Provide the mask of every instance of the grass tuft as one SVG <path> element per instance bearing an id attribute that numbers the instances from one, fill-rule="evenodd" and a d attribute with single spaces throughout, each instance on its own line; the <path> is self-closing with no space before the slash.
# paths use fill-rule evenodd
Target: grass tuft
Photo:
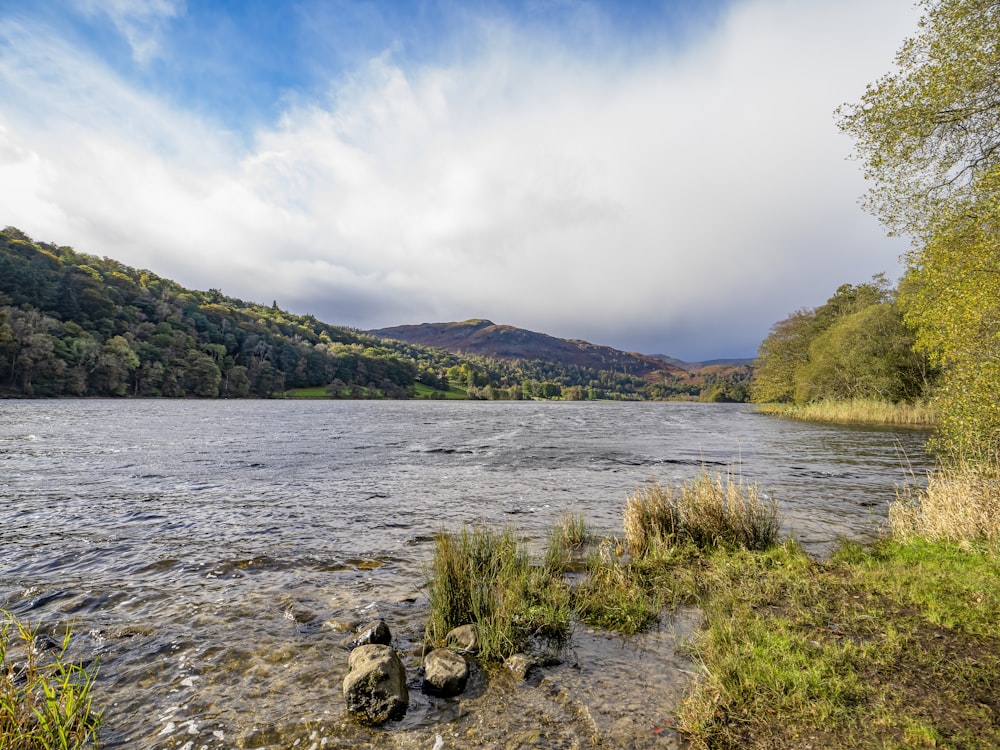
<path id="1" fill-rule="evenodd" d="M 0 610 L 0 730 L 0 750 L 72 750 L 97 747 L 101 716 L 92 707 L 92 692 L 97 670 L 66 662 L 65 657 L 71 635 L 68 630 L 59 650 L 48 650 L 40 646 L 37 630 Z"/>
<path id="2" fill-rule="evenodd" d="M 611 539 L 603 541 L 597 550 L 587 557 L 587 576 L 573 592 L 579 617 L 589 625 L 630 635 L 646 630 L 657 621 L 664 604 L 664 592 L 656 586 L 653 578 L 646 575 L 639 566 L 630 564 L 623 559 L 623 548 L 616 540 Z"/>
<path id="3" fill-rule="evenodd" d="M 431 613 L 426 634 L 432 642 L 440 642 L 452 628 L 469 623 L 478 624 L 480 644 L 480 658 L 487 662 L 500 661 L 524 648 L 534 636 L 562 643 L 569 635 L 571 611 L 569 589 L 560 571 L 546 565 L 532 565 L 522 542 L 510 528 L 498 533 L 486 530 L 465 528 L 459 534 L 439 533 L 436 539 L 429 589 Z"/>
<path id="4" fill-rule="evenodd" d="M 689 543 L 703 549 L 718 547 L 762 550 L 776 543 L 779 529 L 776 502 L 762 495 L 756 486 L 728 476 L 724 479 L 720 474 L 714 477 L 704 472 L 679 488 L 653 481 L 639 488 L 627 501 L 624 517 L 625 539 L 632 556 L 643 556 L 660 546 Z"/>

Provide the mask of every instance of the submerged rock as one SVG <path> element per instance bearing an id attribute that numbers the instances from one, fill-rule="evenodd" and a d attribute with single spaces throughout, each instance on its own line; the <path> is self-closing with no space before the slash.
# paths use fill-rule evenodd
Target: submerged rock
<path id="1" fill-rule="evenodd" d="M 364 723 L 375 725 L 404 716 L 409 703 L 405 669 L 397 653 L 391 647 L 381 644 L 365 644 L 351 652 L 349 659 L 349 672 L 344 680 L 343 691 L 348 710 Z"/>
<path id="2" fill-rule="evenodd" d="M 520 679 L 526 680 L 530 672 L 538 666 L 537 660 L 526 654 L 522 653 L 518 653 L 511 656 L 505 661 L 504 666 Z"/>
<path id="3" fill-rule="evenodd" d="M 448 645 L 457 647 L 458 649 L 472 653 L 478 652 L 479 646 L 478 630 L 476 624 L 467 624 L 455 628 L 448 632 L 445 639 Z"/>
<path id="4" fill-rule="evenodd" d="M 357 646 L 369 644 L 376 644 L 389 645 L 391 642 L 391 632 L 387 624 L 382 620 L 378 620 L 371 623 L 366 627 L 359 630 L 353 641 L 353 645 Z"/>
<path id="5" fill-rule="evenodd" d="M 448 697 L 456 695 L 464 691 L 469 677 L 469 667 L 465 657 L 453 650 L 443 648 L 434 650 L 427 654 L 424 660 L 424 690 Z"/>

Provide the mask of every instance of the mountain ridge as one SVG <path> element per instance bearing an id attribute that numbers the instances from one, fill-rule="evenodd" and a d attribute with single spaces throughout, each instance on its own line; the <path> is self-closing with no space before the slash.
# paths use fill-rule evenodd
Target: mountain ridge
<path id="1" fill-rule="evenodd" d="M 618 371 L 641 377 L 660 372 L 682 374 L 684 369 L 661 359 L 633 352 L 627 352 L 577 339 L 562 339 L 547 334 L 503 324 L 497 324 L 487 319 L 475 318 L 466 321 L 395 326 L 367 331 L 371 335 L 384 339 L 396 340 L 427 347 L 439 348 L 457 354 L 470 354 L 507 360 L 548 361 L 597 370 Z"/>
<path id="2" fill-rule="evenodd" d="M 736 367 L 749 365 L 753 359 L 723 358 L 699 362 L 688 362 L 662 354 L 647 354 L 625 351 L 575 338 L 562 338 L 505 324 L 498 324 L 486 318 L 472 318 L 465 321 L 407 324 L 368 330 L 368 334 L 384 339 L 396 340 L 416 345 L 443 349 L 455 354 L 466 354 L 512 360 L 544 360 L 600 370 L 618 370 L 642 377 L 659 372 L 666 372 L 677 375 L 710 367 Z"/>

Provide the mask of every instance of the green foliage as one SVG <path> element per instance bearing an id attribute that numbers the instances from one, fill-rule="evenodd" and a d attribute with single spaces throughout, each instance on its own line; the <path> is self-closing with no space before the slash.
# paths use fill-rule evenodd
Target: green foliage
<path id="1" fill-rule="evenodd" d="M 986 460 L 1000 454 L 1000 402 L 995 395 L 1000 391 L 1000 167 L 980 177 L 971 196 L 942 211 L 921 251 L 914 255 L 901 297 L 907 319 L 917 330 L 917 345 L 943 368 L 945 376 L 936 398 L 942 426 L 937 445 L 947 457 Z"/>
<path id="2" fill-rule="evenodd" d="M 949 460 L 988 460 L 1000 450 L 1000 407 L 995 396 L 1000 386 L 1000 283 L 997 270 L 1000 265 L 1000 127 L 1000 3 L 995 0 L 923 0 L 924 15 L 917 33 L 903 44 L 896 57 L 897 70 L 870 86 L 859 103 L 841 108 L 841 127 L 856 138 L 856 148 L 873 183 L 868 207 L 894 231 L 909 235 L 916 243 L 908 256 L 908 272 L 899 297 L 908 323 L 916 329 L 916 345 L 943 368 L 942 383 L 936 398 L 941 426 L 937 447 Z"/>
<path id="3" fill-rule="evenodd" d="M 807 403 L 826 400 L 880 400 L 892 403 L 916 401 L 926 396 L 935 374 L 926 357 L 913 351 L 914 337 L 883 278 L 878 275 L 872 282 L 855 286 L 843 284 L 826 304 L 814 310 L 800 310 L 776 324 L 760 347 L 755 378 L 751 390 L 752 400 L 759 403 Z"/>
<path id="4" fill-rule="evenodd" d="M 89 669 L 67 662 L 65 656 L 71 638 L 68 631 L 59 649 L 52 651 L 41 648 L 37 631 L 5 612 L 0 611 L 0 750 L 70 750 L 97 746 L 101 717 L 92 707 L 92 691 L 97 672 L 96 667 Z"/>
<path id="5" fill-rule="evenodd" d="M 810 310 L 800 310 L 773 325 L 769 335 L 760 345 L 751 395 L 752 401 L 760 403 L 782 403 L 794 401 L 796 374 L 808 361 L 808 353 L 813 334 L 815 314 Z"/>
<path id="6" fill-rule="evenodd" d="M 913 351 L 913 334 L 906 328 L 898 308 L 892 302 L 879 302 L 836 319 L 810 342 L 807 362 L 795 373 L 795 400 L 800 403 L 822 400 L 874 399 L 894 403 L 913 400 L 924 396 L 930 374 L 924 358 Z"/>
<path id="7" fill-rule="evenodd" d="M 1000 165 L 1000 86 L 996 73 L 1000 66 L 1000 3 L 995 0 L 919 0 L 924 12 L 917 33 L 905 41 L 896 56 L 896 71 L 871 84 L 859 103 L 840 107 L 841 128 L 854 137 L 858 155 L 866 164 L 866 177 L 873 182 L 867 206 L 893 230 L 920 239 L 934 233 L 933 226 L 940 211 L 968 199 L 980 178 Z"/>

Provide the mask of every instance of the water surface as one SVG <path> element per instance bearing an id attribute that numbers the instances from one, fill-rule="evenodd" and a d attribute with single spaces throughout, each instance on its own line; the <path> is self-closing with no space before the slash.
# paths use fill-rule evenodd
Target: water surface
<path id="1" fill-rule="evenodd" d="M 681 481 L 703 470 L 737 473 L 777 499 L 785 530 L 819 555 L 842 536 L 869 539 L 876 535 L 897 486 L 924 473 L 923 432 L 808 424 L 761 416 L 746 406 L 656 403 L 159 401 L 0 401 L 0 606 L 53 628 L 74 624 L 76 657 L 101 660 L 98 701 L 106 708 L 104 742 L 111 748 L 336 747 L 432 747 L 440 734 L 445 747 L 498 746 L 586 747 L 595 735 L 616 746 L 661 747 L 677 741 L 664 727 L 688 666 L 674 651 L 674 631 L 690 632 L 690 618 L 665 621 L 664 629 L 627 642 L 580 628 L 563 666 L 548 671 L 542 684 L 526 686 L 478 676 L 467 695 L 449 702 L 420 694 L 417 655 L 427 612 L 423 584 L 435 532 L 467 524 L 512 525 L 537 543 L 565 513 L 582 515 L 597 534 L 621 534 L 621 511 L 628 494 L 646 480 Z M 388 620 L 411 675 L 411 708 L 404 720 L 379 731 L 361 730 L 345 717 L 341 687 L 348 656 L 341 643 L 353 628 L 377 617 Z"/>

